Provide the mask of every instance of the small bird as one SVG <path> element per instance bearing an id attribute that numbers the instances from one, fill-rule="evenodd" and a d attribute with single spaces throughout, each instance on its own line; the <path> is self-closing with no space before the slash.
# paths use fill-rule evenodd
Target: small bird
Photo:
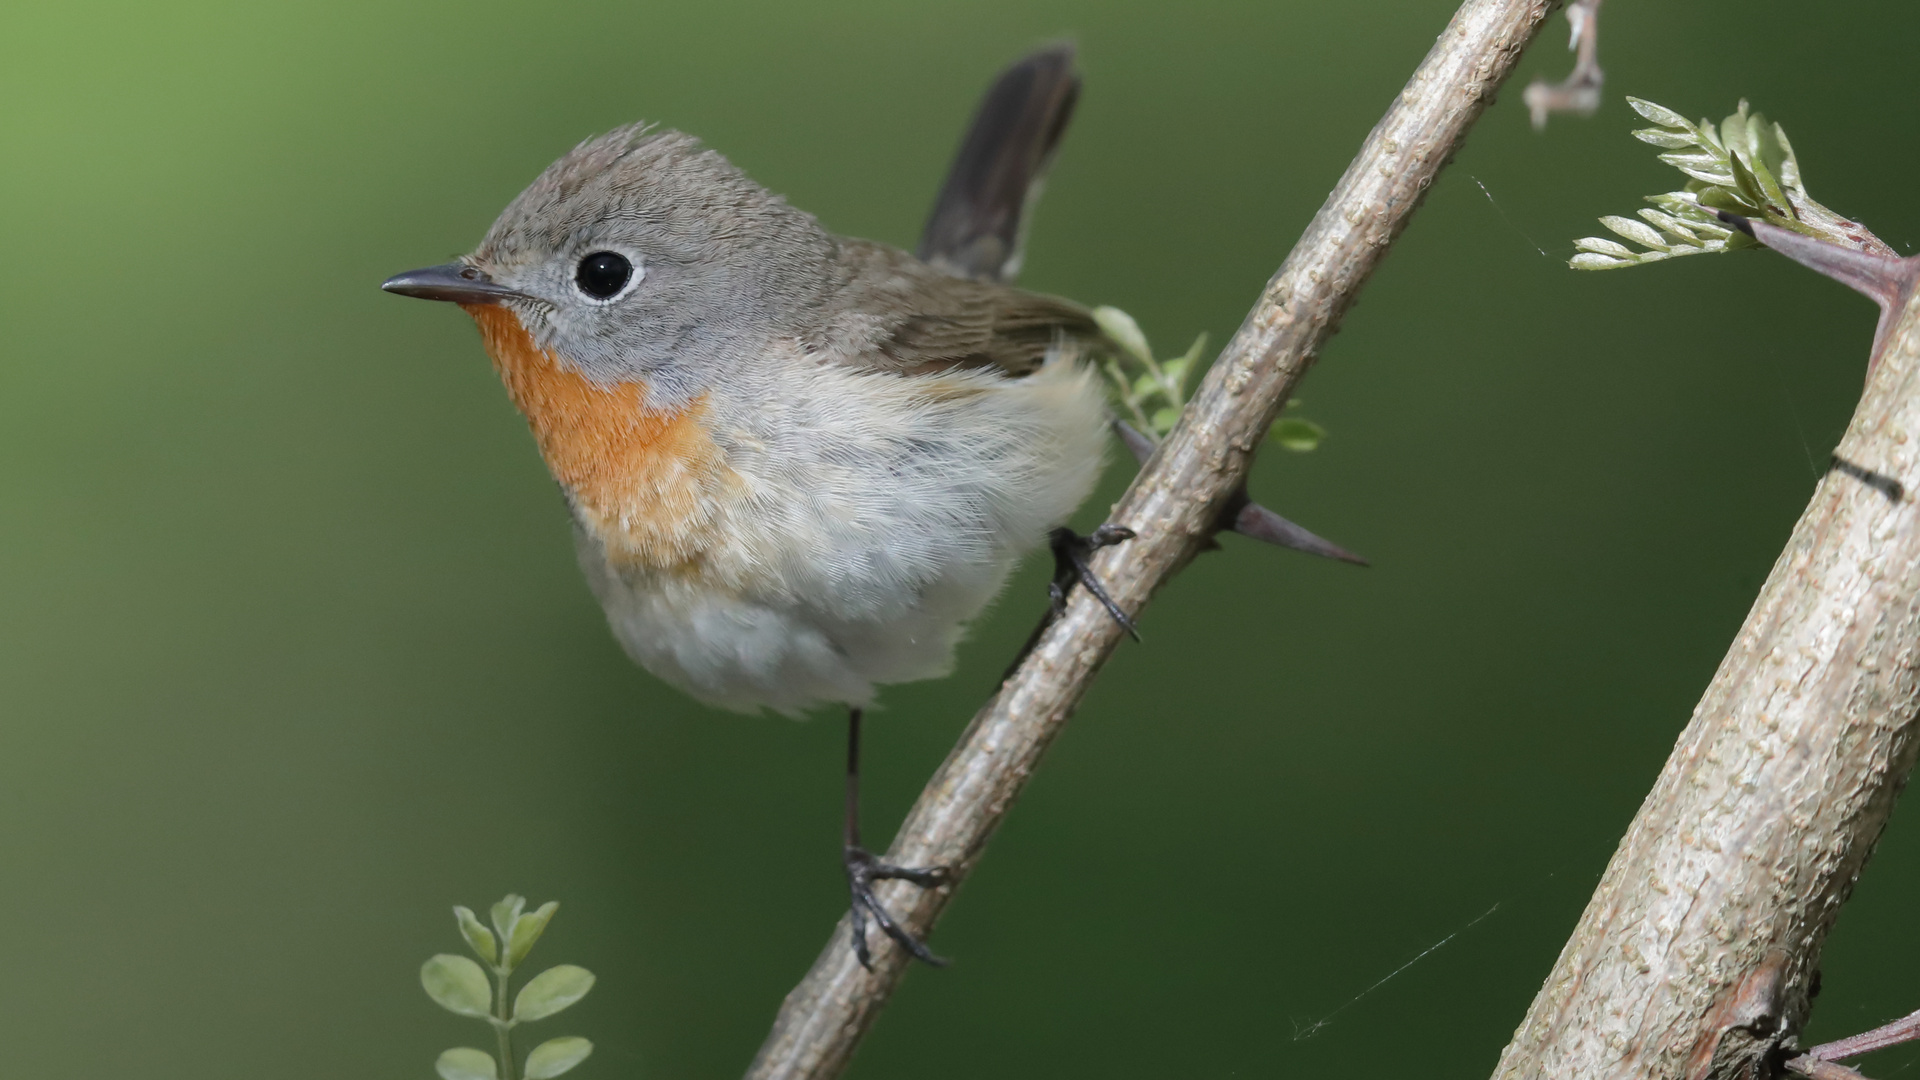
<path id="1" fill-rule="evenodd" d="M 1110 346 L 1086 307 L 1010 286 L 1021 262 L 1024 225 L 1080 92 L 1071 46 L 1042 49 L 1004 70 L 983 99 L 928 221 L 918 253 L 835 235 L 686 134 L 637 124 L 585 142 L 553 164 L 507 207 L 475 251 L 453 263 L 397 274 L 381 286 L 394 294 L 458 303 L 477 323 L 487 352 L 567 502 L 581 567 L 623 649 L 642 667 L 706 704 L 796 715 L 825 704 L 849 710 L 843 850 L 855 955 L 870 968 L 867 920 L 920 961 L 944 964 L 876 901 L 873 882 L 891 878 L 937 888 L 945 870 L 887 865 L 861 845 L 858 802 L 861 721 L 879 686 L 947 675 L 964 628 L 993 599 L 1020 558 L 1045 543 L 1054 553 L 1051 615 L 1079 583 L 1130 633 L 1134 626 L 1087 566 L 1090 552 L 1134 537 L 1111 523 L 1082 538 L 1063 526 L 1101 475 L 1108 425 L 1143 459 L 1153 443 L 1108 415 L 1106 395 L 1087 358 Z M 1219 525 L 1270 543 L 1357 563 L 1363 561 L 1249 500 L 1242 490 L 1229 499 Z"/>
<path id="2" fill-rule="evenodd" d="M 734 710 L 799 714 L 828 703 L 850 710 L 844 852 L 858 956 L 869 965 L 866 917 L 923 962 L 942 962 L 889 916 L 871 892 L 874 881 L 900 877 L 933 888 L 943 871 L 883 864 L 859 843 L 857 796 L 860 719 L 881 685 L 947 675 L 964 628 L 995 596 L 1020 558 L 1052 538 L 1063 570 L 1054 598 L 1085 574 L 1086 550 L 1132 537 L 1110 526 L 1083 540 L 1060 528 L 1091 491 L 1103 468 L 1109 416 L 1099 375 L 1082 359 L 1102 335 L 1086 307 L 999 283 L 1018 267 L 1022 218 L 1079 91 L 1070 48 L 1057 46 L 1014 65 L 988 96 L 929 225 L 923 259 L 880 243 L 836 236 L 688 135 L 638 123 L 579 144 L 508 205 L 476 250 L 454 263 L 398 274 L 381 287 L 396 294 L 457 303 L 477 322 L 485 348 L 567 501 L 581 567 L 619 642 L 638 665 L 703 702 Z"/>

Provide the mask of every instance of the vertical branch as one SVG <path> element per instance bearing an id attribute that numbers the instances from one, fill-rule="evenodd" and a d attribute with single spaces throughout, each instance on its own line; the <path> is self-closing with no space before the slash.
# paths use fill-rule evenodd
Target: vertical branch
<path id="1" fill-rule="evenodd" d="M 1255 447 L 1439 172 L 1509 74 L 1557 0 L 1466 0 L 1386 113 L 1195 393 L 1178 424 L 1115 508 L 1112 521 L 1136 530 L 1139 538 L 1099 554 L 1094 566 L 1120 604 L 1133 613 L 1213 536 L 1228 501 L 1248 474 Z M 945 865 L 952 869 L 952 883 L 934 891 L 892 881 L 880 893 L 885 904 L 917 935 L 928 932 L 1123 633 L 1095 600 L 1076 589 L 1066 614 L 1047 629 L 1027 658 L 976 716 L 910 812 L 885 860 L 902 865 Z M 789 994 L 748 1075 L 753 1080 L 826 1080 L 839 1074 L 904 973 L 906 959 L 891 943 L 882 945 L 871 973 L 863 970 L 850 949 L 844 917 L 805 979 Z"/>
<path id="2" fill-rule="evenodd" d="M 1885 350 L 1833 461 L 1713 680 L 1496 1071 L 1502 1079 L 1547 1076 L 1697 1078 L 1771 1075 L 1767 1057 L 1803 1025 L 1824 939 L 1869 856 L 1915 761 L 1915 714 L 1920 711 L 1920 516 L 1912 493 L 1920 478 L 1920 301 L 1910 299 L 1887 334 Z"/>

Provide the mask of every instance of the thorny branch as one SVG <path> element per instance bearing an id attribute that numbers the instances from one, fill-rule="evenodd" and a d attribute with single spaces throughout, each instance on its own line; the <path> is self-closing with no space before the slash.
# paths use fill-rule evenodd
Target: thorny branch
<path id="1" fill-rule="evenodd" d="M 1113 511 L 1112 522 L 1135 530 L 1139 538 L 1099 554 L 1094 567 L 1121 606 L 1134 613 L 1210 540 L 1251 466 L 1253 451 L 1439 173 L 1516 64 L 1557 0 L 1467 0 L 1376 127 L 1163 442 Z M 891 863 L 951 867 L 951 882 L 937 890 L 890 882 L 881 899 L 915 934 L 924 935 L 981 856 L 986 843 L 1124 632 L 1091 596 L 1076 589 L 1068 607 L 975 718 L 911 810 L 885 859 Z M 852 956 L 844 917 L 804 980 L 789 994 L 748 1075 L 753 1080 L 826 1080 L 839 1074 L 903 975 L 908 961 L 898 948 L 883 946 L 870 973 Z"/>
<path id="2" fill-rule="evenodd" d="M 1839 449 L 1739 633 L 1494 1074 L 1500 1080 L 1548 1076 L 1721 1078 L 1773 1076 L 1780 1065 L 1816 1080 L 1860 1080 L 1859 1074 L 1832 1061 L 1913 1037 L 1916 1018 L 1790 1057 L 1794 1038 L 1806 1020 L 1823 942 L 1879 838 L 1920 747 L 1920 525 L 1913 492 L 1920 461 L 1920 305 L 1913 288 L 1916 265 L 1726 213 L 1724 220 L 1771 247 L 1876 299 L 1885 310 L 1866 389 Z"/>
<path id="3" fill-rule="evenodd" d="M 1571 29 L 1569 48 L 1577 51 L 1575 66 L 1567 78 L 1558 84 L 1549 84 L 1539 77 L 1523 91 L 1523 100 L 1530 112 L 1531 123 L 1536 130 L 1544 129 L 1550 113 L 1569 112 L 1584 116 L 1593 114 L 1600 106 L 1604 74 L 1597 61 L 1598 13 L 1602 0 L 1574 0 L 1565 10 Z"/>

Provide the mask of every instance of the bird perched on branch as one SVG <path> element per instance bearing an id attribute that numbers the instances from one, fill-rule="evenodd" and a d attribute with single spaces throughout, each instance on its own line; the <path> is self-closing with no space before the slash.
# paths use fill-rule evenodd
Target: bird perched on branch
<path id="1" fill-rule="evenodd" d="M 1083 539 L 1062 528 L 1099 478 L 1108 421 L 1100 378 L 1082 359 L 1101 337 L 1086 307 L 1005 285 L 1018 268 L 1023 220 L 1079 93 L 1070 47 L 1047 48 L 1008 69 L 987 95 L 936 204 L 919 257 L 879 243 L 836 236 L 689 136 L 639 124 L 584 142 L 552 165 L 506 208 L 474 252 L 450 264 L 399 274 L 382 285 L 392 293 L 457 303 L 477 322 L 486 349 L 568 503 L 581 567 L 626 652 L 645 669 L 703 702 L 734 710 L 797 714 L 826 703 L 849 709 L 845 862 L 857 954 L 868 964 L 867 919 L 922 961 L 941 962 L 874 900 L 873 882 L 894 877 L 935 888 L 941 869 L 888 866 L 860 845 L 857 802 L 860 720 L 880 685 L 946 675 L 965 625 L 991 601 L 1021 557 L 1051 540 L 1056 556 L 1055 608 L 1077 580 L 1131 626 L 1086 569 L 1087 551 L 1133 535 L 1110 525 Z"/>

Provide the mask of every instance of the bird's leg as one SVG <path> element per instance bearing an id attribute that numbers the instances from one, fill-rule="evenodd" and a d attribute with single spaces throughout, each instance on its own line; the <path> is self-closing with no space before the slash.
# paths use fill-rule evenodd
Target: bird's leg
<path id="1" fill-rule="evenodd" d="M 901 867 L 881 861 L 861 845 L 859 822 L 859 755 L 862 709 L 849 709 L 843 860 L 851 894 L 850 913 L 851 944 L 862 966 L 871 972 L 872 961 L 866 936 L 869 915 L 880 929 L 914 957 L 933 966 L 944 966 L 949 962 L 930 951 L 924 943 L 898 924 L 873 894 L 873 882 L 889 879 L 902 879 L 930 889 L 946 882 L 948 873 L 944 867 L 918 868 Z"/>
<path id="2" fill-rule="evenodd" d="M 1065 527 L 1053 529 L 1049 536 L 1049 544 L 1055 559 L 1055 573 L 1049 588 L 1053 619 L 1064 614 L 1068 592 L 1076 582 L 1086 588 L 1104 607 L 1113 620 L 1138 642 L 1139 636 L 1132 620 L 1110 596 L 1088 561 L 1094 551 L 1135 538 L 1134 530 L 1111 524 L 1103 524 L 1085 538 Z"/>
<path id="3" fill-rule="evenodd" d="M 1094 551 L 1136 537 L 1133 530 L 1106 523 L 1085 538 L 1064 527 L 1049 532 L 1049 545 L 1054 557 L 1055 571 L 1049 586 L 1050 606 L 1002 675 L 1003 682 L 1021 666 L 1051 625 L 1064 613 L 1068 592 L 1075 583 L 1081 584 L 1104 606 L 1110 617 L 1138 642 L 1139 636 L 1133 622 L 1111 597 L 1088 563 L 1088 558 Z"/>

